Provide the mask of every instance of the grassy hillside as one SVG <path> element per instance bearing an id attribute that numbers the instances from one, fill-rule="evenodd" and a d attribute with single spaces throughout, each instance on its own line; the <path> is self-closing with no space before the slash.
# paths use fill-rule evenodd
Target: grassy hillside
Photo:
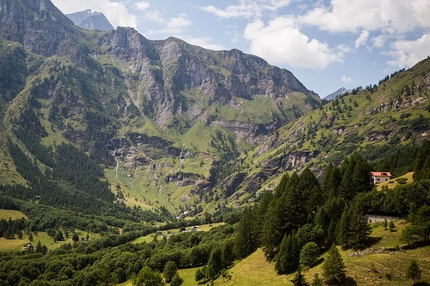
<path id="1" fill-rule="evenodd" d="M 362 153 L 365 158 L 372 162 L 377 159 L 394 154 L 401 147 L 417 144 L 430 138 L 430 100 L 429 95 L 430 59 L 425 59 L 412 68 L 394 73 L 373 86 L 359 87 L 352 92 L 329 102 L 320 108 L 312 111 L 291 122 L 265 138 L 258 146 L 248 152 L 244 164 L 252 167 L 248 171 L 247 179 L 256 181 L 259 177 L 268 178 L 259 183 L 260 187 L 267 189 L 276 184 L 276 180 L 282 172 L 290 170 L 299 171 L 309 166 L 321 178 L 324 170 L 328 163 L 339 164 L 347 156 L 355 151 Z M 250 184 L 241 184 L 236 192 L 247 192 Z M 250 200 L 244 195 L 236 201 L 240 203 L 244 203 Z M 376 171 L 393 171 L 389 169 Z"/>
<path id="2" fill-rule="evenodd" d="M 402 230 L 407 224 L 403 220 L 394 222 L 396 227 L 394 233 L 384 229 L 383 225 L 379 223 L 372 224 L 372 232 L 371 237 L 379 241 L 369 249 L 360 252 L 356 252 L 351 250 L 343 251 L 339 248 L 341 254 L 347 269 L 347 275 L 353 278 L 357 285 L 405 285 L 412 284 L 412 280 L 406 277 L 406 268 L 411 259 L 416 259 L 422 271 L 422 277 L 420 281 L 430 281 L 430 246 L 414 249 L 402 249 L 394 250 L 397 246 L 402 247 L 399 237 Z M 233 285 L 237 286 L 248 285 L 292 285 L 291 281 L 295 274 L 283 275 L 276 274 L 274 267 L 274 263 L 267 262 L 261 249 L 260 249 L 245 259 L 236 263 L 228 272 L 231 276 L 231 279 L 224 279 L 222 276 L 215 281 L 214 285 Z M 184 285 L 189 286 L 198 284 L 194 281 L 194 274 L 197 269 L 185 269 L 179 271 L 180 276 L 184 279 Z M 321 262 L 320 264 L 303 272 L 306 282 L 311 283 L 315 274 L 318 273 L 320 278 L 323 278 L 322 273 Z"/>

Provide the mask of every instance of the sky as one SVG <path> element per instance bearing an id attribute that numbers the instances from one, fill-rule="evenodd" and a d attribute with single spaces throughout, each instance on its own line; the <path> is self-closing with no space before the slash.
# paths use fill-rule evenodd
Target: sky
<path id="1" fill-rule="evenodd" d="M 409 68 L 430 55 L 430 0 L 257 0 L 121 0 L 50 0 L 65 14 L 91 9 L 104 13 L 114 27 L 122 26 L 133 27 L 149 40 L 161 40 L 173 36 L 195 45 L 214 50 L 229 50 L 235 48 L 247 53 L 259 56 L 266 60 L 269 64 L 290 70 L 307 88 L 319 94 L 322 98 L 342 87 L 349 89 L 376 84 L 387 75 L 403 68 Z"/>

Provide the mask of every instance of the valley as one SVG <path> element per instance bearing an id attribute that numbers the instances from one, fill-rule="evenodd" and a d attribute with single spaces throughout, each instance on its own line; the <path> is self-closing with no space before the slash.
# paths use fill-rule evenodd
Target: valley
<path id="1" fill-rule="evenodd" d="M 150 40 L 132 28 L 88 30 L 77 27 L 48 0 L 0 0 L 0 192 L 0 285 L 263 285 L 303 285 L 303 279 L 314 285 L 403 285 L 417 279 L 423 285 L 429 284 L 430 174 L 430 57 L 407 69 L 401 69 L 368 86 L 355 88 L 326 101 L 308 89 L 288 70 L 271 65 L 261 58 L 235 49 L 216 51 L 193 45 L 173 36 L 165 40 Z M 389 182 L 373 185 L 371 171 L 390 172 L 393 176 Z M 393 222 L 368 223 L 366 214 L 400 218 Z M 421 268 L 420 277 L 405 271 L 413 261 Z M 337 263 L 338 272 L 330 273 L 330 263 Z"/>

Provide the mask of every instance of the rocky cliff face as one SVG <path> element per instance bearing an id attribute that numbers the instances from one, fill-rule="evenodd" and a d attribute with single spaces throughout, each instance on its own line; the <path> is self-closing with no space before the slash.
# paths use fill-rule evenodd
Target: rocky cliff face
<path id="1" fill-rule="evenodd" d="M 241 109 L 239 102 L 243 100 L 251 101 L 257 98 L 270 98 L 271 103 L 275 103 L 282 99 L 288 99 L 294 97 L 311 98 L 310 102 L 318 104 L 319 98 L 303 86 L 289 71 L 272 66 L 259 57 L 245 54 L 238 50 L 224 51 L 211 51 L 195 46 L 190 45 L 180 39 L 170 38 L 164 41 L 151 41 L 139 34 L 133 29 L 118 28 L 117 30 L 101 38 L 99 43 L 112 56 L 119 62 L 130 62 L 130 69 L 139 76 L 140 88 L 133 102 L 140 104 L 145 101 L 151 103 L 154 108 L 153 119 L 162 126 L 166 126 L 168 119 L 175 115 L 186 115 L 191 121 L 208 119 L 209 114 L 205 113 L 208 106 L 217 105 L 223 106 L 228 105 L 236 109 Z M 263 128 L 252 126 L 248 130 L 248 135 L 252 133 L 257 136 L 256 129 L 271 131 L 280 126 L 270 121 Z M 187 92 L 198 89 L 200 96 L 198 100 L 188 97 Z M 233 126 L 231 122 L 224 122 L 224 126 Z M 311 105 L 303 108 L 310 109 Z"/>
<path id="2" fill-rule="evenodd" d="M 67 40 L 75 39 L 83 36 L 68 18 L 64 15 L 48 0 L 2 0 L 0 3 L 0 36 L 7 40 L 19 42 L 26 48 L 37 54 L 48 56 L 58 53 L 63 54 L 65 53 L 60 49 L 61 43 Z"/>

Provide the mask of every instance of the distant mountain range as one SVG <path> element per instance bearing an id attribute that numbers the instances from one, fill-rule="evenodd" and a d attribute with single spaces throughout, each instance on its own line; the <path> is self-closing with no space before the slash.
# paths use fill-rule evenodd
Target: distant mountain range
<path id="1" fill-rule="evenodd" d="M 103 13 L 98 12 L 88 9 L 86 10 L 65 15 L 74 22 L 74 24 L 84 29 L 93 30 L 114 30 L 114 28 Z"/>

